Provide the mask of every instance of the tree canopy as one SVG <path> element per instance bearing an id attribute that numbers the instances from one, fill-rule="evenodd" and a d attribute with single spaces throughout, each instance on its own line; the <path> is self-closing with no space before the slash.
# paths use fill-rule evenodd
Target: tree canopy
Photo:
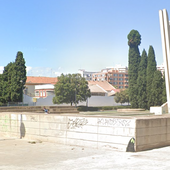
<path id="1" fill-rule="evenodd" d="M 149 109 L 153 102 L 152 103 L 151 94 L 152 88 L 154 88 L 154 86 L 152 86 L 152 83 L 155 71 L 156 71 L 156 65 L 155 54 L 154 50 L 152 46 L 150 46 L 149 49 L 148 53 L 147 68 L 147 95 L 148 105 L 148 109 Z"/>
<path id="2" fill-rule="evenodd" d="M 58 76 L 58 81 L 55 85 L 54 92 L 55 90 L 55 96 L 53 99 L 53 103 L 57 104 L 68 103 L 66 104 L 70 103 L 72 106 L 73 102 L 75 105 L 80 102 L 82 101 L 86 101 L 87 99 L 87 98 L 91 97 L 91 95 L 90 91 L 88 87 L 88 82 L 79 74 L 68 74 L 66 75 L 62 74 L 59 78 Z"/>
<path id="3" fill-rule="evenodd" d="M 125 103 L 129 103 L 129 98 L 128 89 L 124 90 L 120 90 L 122 91 L 116 93 L 115 95 L 115 99 L 114 97 L 116 103 L 122 103 L 120 104 Z"/>
<path id="4" fill-rule="evenodd" d="M 137 81 L 138 91 L 138 106 L 139 108 L 143 108 L 146 109 L 147 107 L 147 100 L 146 85 L 146 77 L 147 61 L 147 54 L 145 50 L 143 50 L 142 54 L 141 59 L 138 70 L 138 77 Z"/>
<path id="5" fill-rule="evenodd" d="M 23 53 L 19 51 L 16 56 L 15 62 L 10 62 L 6 67 L 5 65 L 3 73 L 0 77 L 0 90 L 1 88 L 0 97 L 0 101 L 1 103 L 14 102 L 22 102 L 23 91 L 26 80 L 26 71 L 25 60 L 23 57 Z"/>
<path id="6" fill-rule="evenodd" d="M 132 30 L 128 35 L 129 54 L 128 66 L 129 82 L 129 99 L 132 107 L 137 108 L 138 106 L 138 99 L 137 101 L 138 93 L 137 81 L 138 75 L 138 69 L 140 61 L 140 54 L 139 50 L 138 45 L 140 45 L 141 39 L 141 37 L 138 31 L 134 30 Z"/>

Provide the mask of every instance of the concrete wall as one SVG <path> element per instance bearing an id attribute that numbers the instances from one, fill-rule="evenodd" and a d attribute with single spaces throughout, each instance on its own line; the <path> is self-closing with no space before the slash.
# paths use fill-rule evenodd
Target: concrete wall
<path id="1" fill-rule="evenodd" d="M 25 113 L 21 114 L 11 113 L 13 114 L 7 113 L 0 113 L 0 133 L 1 137 L 4 136 L 13 137 L 37 140 L 53 142 L 70 145 L 85 146 L 97 148 L 109 148 L 121 150 L 126 151 L 129 142 L 131 138 L 135 136 L 135 119 L 125 118 L 124 119 L 120 118 L 105 118 L 93 117 L 75 116 L 77 115 L 71 116 L 67 115 L 63 116 L 56 115 L 34 114 Z"/>
<path id="2" fill-rule="evenodd" d="M 47 115 L 43 114 L 37 114 L 25 113 L 21 114 L 13 113 L 0 113 L 0 137 L 13 137 L 44 141 L 60 143 L 61 144 L 93 147 L 96 148 L 108 148 L 120 150 L 127 151 L 131 143 L 134 143 L 134 151 L 141 151 L 170 145 L 170 115 L 155 116 L 143 117 L 144 118 L 136 117 L 132 118 L 124 117 L 100 117 L 72 115 L 59 115 L 51 114 Z"/>
<path id="3" fill-rule="evenodd" d="M 81 102 L 77 105 L 82 105 L 86 106 L 87 103 L 88 103 L 88 106 L 114 106 L 121 105 L 120 103 L 116 103 L 114 97 L 115 96 L 93 96 L 89 98 L 88 99 L 88 100 L 86 104 L 86 102 Z M 36 100 L 38 101 L 34 104 L 37 106 L 42 106 L 47 105 L 45 106 L 50 105 L 48 106 L 57 105 L 52 103 L 54 95 L 50 95 L 45 98 L 40 98 Z M 33 102 L 32 103 L 30 102 L 34 100 L 26 97 L 24 97 L 24 103 L 32 104 Z M 70 106 L 70 104 L 62 104 L 60 105 L 66 106 Z"/>
<path id="4" fill-rule="evenodd" d="M 136 121 L 136 137 L 135 135 L 136 143 L 136 151 L 140 151 L 150 149 L 156 148 L 164 146 L 169 146 L 170 144 L 170 116 L 168 115 L 164 115 L 166 116 L 158 116 L 143 118 L 138 118 Z"/>

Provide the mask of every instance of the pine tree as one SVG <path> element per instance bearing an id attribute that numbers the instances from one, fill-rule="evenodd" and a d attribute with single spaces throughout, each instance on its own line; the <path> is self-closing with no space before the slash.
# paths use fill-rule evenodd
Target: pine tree
<path id="1" fill-rule="evenodd" d="M 151 95 L 149 99 L 150 106 L 161 106 L 162 104 L 162 99 L 163 83 L 162 75 L 161 71 L 157 70 L 156 70 L 154 74 L 154 75 L 151 88 L 152 88 L 151 91 Z"/>
<path id="2" fill-rule="evenodd" d="M 137 101 L 138 93 L 137 81 L 138 75 L 138 69 L 140 61 L 140 55 L 138 46 L 140 45 L 141 41 L 141 36 L 138 31 L 132 29 L 128 35 L 129 54 L 129 67 L 128 71 L 129 77 L 129 98 L 131 105 L 133 108 L 137 108 L 138 106 L 138 99 Z"/>
<path id="3" fill-rule="evenodd" d="M 149 109 L 153 102 L 151 99 L 152 83 L 154 75 L 155 70 L 156 72 L 156 67 L 155 54 L 154 50 L 152 46 L 151 47 L 150 45 L 148 54 L 147 69 L 147 95 L 148 105 L 148 109 Z M 154 89 L 154 86 L 153 87 Z"/>
<path id="4" fill-rule="evenodd" d="M 138 77 L 137 81 L 138 91 L 138 104 L 139 108 L 141 108 L 146 109 L 147 107 L 147 100 L 146 85 L 146 77 L 147 61 L 147 54 L 145 50 L 143 50 L 142 54 L 141 59 L 138 70 Z"/>

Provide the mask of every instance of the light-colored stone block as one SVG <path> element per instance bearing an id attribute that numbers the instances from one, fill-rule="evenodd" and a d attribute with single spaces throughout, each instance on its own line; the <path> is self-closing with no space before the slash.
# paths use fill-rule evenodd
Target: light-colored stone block
<path id="1" fill-rule="evenodd" d="M 167 129 L 166 126 L 161 126 L 163 127 L 159 127 L 147 128 L 137 128 L 136 131 L 136 136 L 138 137 L 142 136 L 146 136 L 160 134 L 166 134 L 167 133 Z"/>
<path id="2" fill-rule="evenodd" d="M 73 132 L 67 131 L 67 139 L 77 139 L 86 140 L 93 141 L 97 141 L 97 134 L 87 133 L 83 133 Z"/>
<path id="3" fill-rule="evenodd" d="M 99 133 L 98 138 L 98 142 L 105 142 L 109 143 L 122 144 L 128 145 L 129 142 L 132 137 L 123 136 L 119 136 L 105 135 L 100 135 Z"/>

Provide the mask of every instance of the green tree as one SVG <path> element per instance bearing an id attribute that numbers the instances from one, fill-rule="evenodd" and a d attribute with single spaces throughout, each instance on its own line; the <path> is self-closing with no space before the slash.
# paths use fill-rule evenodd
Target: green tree
<path id="1" fill-rule="evenodd" d="M 125 103 L 129 103 L 129 100 L 128 89 L 124 90 L 120 90 L 122 91 L 116 93 L 114 98 L 116 103 L 122 103 L 120 104 Z"/>
<path id="2" fill-rule="evenodd" d="M 19 51 L 18 50 L 16 57 L 13 69 L 11 80 L 11 100 L 14 102 L 22 102 L 23 100 L 23 91 L 26 80 L 26 72 L 25 59 L 23 57 L 23 53 Z"/>
<path id="3" fill-rule="evenodd" d="M 151 97 L 151 93 L 153 87 L 154 89 L 154 86 L 152 86 L 152 83 L 155 71 L 156 71 L 156 65 L 155 54 L 154 50 L 152 46 L 150 46 L 149 49 L 148 54 L 147 69 L 147 94 L 148 106 L 148 110 L 154 101 L 152 101 Z"/>
<path id="4" fill-rule="evenodd" d="M 15 63 L 11 62 L 6 66 L 5 65 L 4 69 L 3 73 L 1 77 L 2 83 L 2 91 L 1 102 L 4 103 L 11 102 L 11 81 L 13 70 L 14 64 Z"/>
<path id="5" fill-rule="evenodd" d="M 138 77 L 137 81 L 138 91 L 138 106 L 139 108 L 143 108 L 146 109 L 147 107 L 147 100 L 146 85 L 146 77 L 147 61 L 147 54 L 145 50 L 143 50 L 142 54 L 141 59 L 138 70 Z"/>
<path id="6" fill-rule="evenodd" d="M 163 75 L 163 85 L 162 98 L 162 103 L 166 103 L 167 101 L 166 89 L 165 80 L 165 72 Z"/>
<path id="7" fill-rule="evenodd" d="M 17 54 L 15 61 L 16 62 L 10 62 L 6 67 L 5 65 L 3 73 L 0 77 L 0 90 L 1 88 L 0 97 L 0 102 L 4 103 L 11 102 L 20 102 L 22 101 L 23 91 L 26 80 L 26 71 L 25 60 L 24 60 L 22 52 L 18 51 Z"/>
<path id="8" fill-rule="evenodd" d="M 129 98 L 131 105 L 133 108 L 137 108 L 138 106 L 138 99 L 137 101 L 138 93 L 137 81 L 138 75 L 138 69 L 140 61 L 140 55 L 138 46 L 140 45 L 141 41 L 141 36 L 137 30 L 131 30 L 129 34 L 128 35 L 129 54 L 129 59 L 128 64 L 129 64 L 128 68 L 129 80 Z"/>
<path id="9" fill-rule="evenodd" d="M 71 103 L 72 106 L 73 102 L 75 105 L 80 102 L 82 101 L 86 101 L 88 97 L 91 97 L 91 95 L 90 91 L 88 87 L 88 82 L 79 74 L 70 74 L 66 75 L 62 74 L 59 78 L 58 76 L 58 81 L 55 85 L 55 89 L 54 87 L 55 92 L 55 96 L 53 99 L 53 103 L 58 104 L 67 103 Z"/>
<path id="10" fill-rule="evenodd" d="M 148 102 L 150 103 L 150 106 L 161 106 L 162 104 L 162 98 L 163 84 L 162 73 L 158 70 L 156 70 L 154 74 L 153 80 L 152 83 L 151 91 L 151 95 Z"/>

